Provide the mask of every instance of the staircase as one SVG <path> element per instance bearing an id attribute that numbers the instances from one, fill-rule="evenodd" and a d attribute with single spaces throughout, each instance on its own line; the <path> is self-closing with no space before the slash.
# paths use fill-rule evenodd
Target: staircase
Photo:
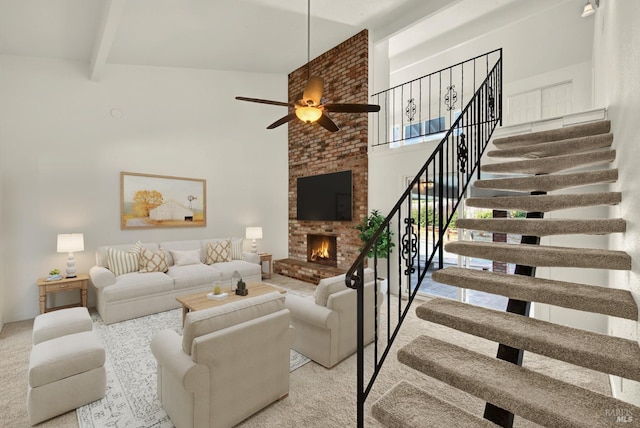
<path id="1" fill-rule="evenodd" d="M 623 233 L 626 222 L 622 219 L 543 219 L 544 213 L 569 208 L 616 204 L 622 200 L 619 192 L 570 192 L 577 187 L 617 181 L 617 170 L 606 167 L 615 157 L 609 120 L 560 129 L 498 139 L 493 142 L 497 150 L 487 153 L 492 158 L 523 158 L 482 166 L 484 172 L 532 175 L 475 181 L 476 187 L 529 193 L 522 196 L 501 196 L 466 199 L 467 206 L 503 210 L 523 210 L 528 212 L 526 219 L 458 219 L 457 228 L 523 235 L 522 244 L 512 244 L 460 241 L 447 244 L 446 251 L 456 254 L 516 264 L 516 274 L 512 275 L 453 267 L 433 273 L 433 280 L 450 285 L 509 297 L 507 312 L 498 311 L 435 297 L 415 309 L 419 318 L 500 343 L 498 357 L 492 358 L 426 335 L 417 338 L 399 351 L 397 357 L 400 362 L 418 371 L 480 398 L 488 403 L 484 416 L 470 414 L 406 382 L 401 382 L 374 403 L 372 410 L 374 417 L 388 427 L 456 427 L 511 426 L 514 414 L 543 426 L 554 427 L 587 427 L 640 426 L 640 408 L 521 367 L 523 351 L 528 351 L 587 368 L 640 382 L 640 349 L 637 342 L 528 318 L 529 302 L 537 302 L 638 321 L 638 308 L 629 291 L 535 277 L 535 267 L 542 266 L 626 270 L 631 270 L 631 259 L 624 251 L 539 245 L 540 237 L 555 235 Z M 579 167 L 579 172 L 564 172 Z M 561 194 L 546 195 L 558 190 Z"/>

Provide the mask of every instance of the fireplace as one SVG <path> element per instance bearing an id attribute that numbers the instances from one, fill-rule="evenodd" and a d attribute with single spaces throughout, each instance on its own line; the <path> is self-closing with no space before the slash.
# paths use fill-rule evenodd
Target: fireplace
<path id="1" fill-rule="evenodd" d="M 336 236 L 317 234 L 307 234 L 307 261 L 310 262 L 333 267 L 337 267 L 337 241 Z"/>

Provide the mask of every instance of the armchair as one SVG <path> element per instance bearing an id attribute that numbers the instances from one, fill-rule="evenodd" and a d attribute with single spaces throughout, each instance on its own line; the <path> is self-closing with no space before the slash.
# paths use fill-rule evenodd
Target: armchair
<path id="1" fill-rule="evenodd" d="M 291 325 L 296 329 L 296 335 L 292 348 L 327 368 L 331 368 L 356 351 L 357 347 L 357 292 L 345 286 L 345 275 L 340 275 L 329 278 L 322 279 L 317 286 L 315 296 L 313 300 L 290 294 L 286 296 L 285 307 L 291 311 Z M 372 269 L 365 269 L 364 281 L 365 285 L 365 324 L 364 341 L 365 345 L 371 343 L 374 338 L 374 294 L 376 290 L 376 283 L 374 279 L 374 273 Z M 377 309 L 378 316 L 382 300 L 382 293 L 378 292 Z"/>
<path id="2" fill-rule="evenodd" d="M 212 308 L 188 313 L 186 317 L 182 337 L 172 330 L 164 330 L 155 334 L 151 342 L 151 350 L 158 363 L 158 395 L 165 409 L 177 428 L 192 427 L 230 427 L 235 425 L 273 402 L 286 397 L 289 390 L 289 370 L 290 350 L 295 331 L 289 326 L 290 314 L 284 307 L 284 295 L 275 292 Z"/>

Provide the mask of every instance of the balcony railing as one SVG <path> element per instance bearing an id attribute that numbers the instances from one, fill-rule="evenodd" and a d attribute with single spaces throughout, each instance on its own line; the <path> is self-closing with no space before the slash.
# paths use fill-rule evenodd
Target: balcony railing
<path id="1" fill-rule="evenodd" d="M 379 114 L 371 116 L 373 131 L 373 146 L 389 145 L 395 147 L 420 142 L 440 136 L 449 129 L 460 114 L 462 109 L 475 94 L 490 72 L 493 66 L 501 55 L 501 48 L 429 74 L 378 93 L 372 95 L 372 102 L 381 106 Z"/>

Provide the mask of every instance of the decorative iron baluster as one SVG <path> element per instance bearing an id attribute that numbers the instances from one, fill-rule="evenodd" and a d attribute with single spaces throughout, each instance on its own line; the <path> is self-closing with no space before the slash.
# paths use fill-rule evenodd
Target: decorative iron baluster
<path id="1" fill-rule="evenodd" d="M 495 118 L 495 112 L 494 114 L 495 108 L 495 97 L 493 88 L 489 84 L 488 89 L 489 94 L 488 97 L 488 104 L 490 112 L 490 118 L 493 119 Z"/>
<path id="2" fill-rule="evenodd" d="M 418 239 L 413 226 L 415 223 L 415 218 L 409 217 L 404 219 L 405 227 L 405 232 L 402 238 L 402 258 L 404 259 L 406 268 L 404 272 L 405 275 L 410 275 L 415 273 L 415 258 L 417 254 L 417 245 Z"/>
<path id="3" fill-rule="evenodd" d="M 417 110 L 414 98 L 410 98 L 407 103 L 407 107 L 405 109 L 405 113 L 407 117 L 409 122 L 413 121 Z"/>
<path id="4" fill-rule="evenodd" d="M 457 101 L 457 93 L 455 90 L 455 85 L 451 85 L 446 88 L 447 93 L 446 93 L 444 98 L 444 102 L 447 107 L 447 111 L 451 111 L 451 110 L 455 109 L 455 104 Z"/>
<path id="5" fill-rule="evenodd" d="M 460 172 L 466 173 L 466 168 L 468 153 L 468 148 L 466 142 L 466 138 L 465 134 L 460 134 L 460 138 L 458 142 L 457 147 L 458 152 L 457 155 L 459 167 Z"/>

